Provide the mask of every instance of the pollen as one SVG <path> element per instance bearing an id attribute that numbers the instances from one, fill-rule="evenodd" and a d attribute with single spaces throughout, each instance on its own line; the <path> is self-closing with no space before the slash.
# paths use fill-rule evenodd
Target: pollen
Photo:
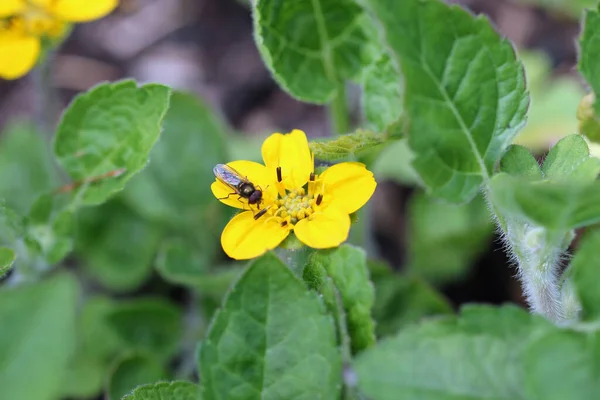
<path id="1" fill-rule="evenodd" d="M 316 205 L 315 201 L 312 195 L 307 195 L 303 187 L 289 192 L 283 197 L 277 201 L 279 208 L 275 214 L 283 218 L 289 218 L 290 224 L 295 224 L 302 219 L 307 218 L 315 212 L 314 208 Z"/>

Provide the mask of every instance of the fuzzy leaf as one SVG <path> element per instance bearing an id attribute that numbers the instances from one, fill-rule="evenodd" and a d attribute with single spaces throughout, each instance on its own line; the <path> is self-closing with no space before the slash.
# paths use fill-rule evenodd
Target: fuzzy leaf
<path id="1" fill-rule="evenodd" d="M 123 400 L 201 400 L 199 386 L 193 383 L 184 381 L 174 381 L 172 382 L 162 382 L 140 386 L 128 395 L 123 398 Z"/>
<path id="2" fill-rule="evenodd" d="M 374 322 L 371 316 L 371 312 L 374 302 L 375 295 L 373 286 L 370 280 L 366 260 L 366 254 L 361 249 L 348 245 L 343 245 L 336 249 L 316 251 L 310 256 L 304 271 L 304 278 L 315 290 L 319 291 L 329 277 L 340 295 L 343 309 L 346 316 L 352 351 L 356 353 L 375 344 Z M 323 271 L 322 277 L 319 271 Z"/>
<path id="3" fill-rule="evenodd" d="M 257 399 L 267 400 L 301 398 L 312 399 L 335 399 L 340 397 L 341 377 L 341 358 L 336 342 L 336 336 L 333 321 L 316 295 L 310 292 L 275 255 L 268 253 L 252 263 L 231 290 L 222 307 L 215 315 L 205 339 L 202 343 L 199 356 L 199 368 L 204 400 L 209 400 L 226 398 L 232 400 L 242 399 L 246 400 Z"/>
<path id="4" fill-rule="evenodd" d="M 407 129 L 409 144 L 415 155 L 414 166 L 433 195 L 454 202 L 465 202 L 474 197 L 484 180 L 492 174 L 495 165 L 524 123 L 529 99 L 526 91 L 522 65 L 516 60 L 513 46 L 495 32 L 486 17 L 475 18 L 466 11 L 456 6 L 449 6 L 437 0 L 364 0 L 381 24 L 392 58 L 399 62 L 405 81 L 405 116 L 408 120 Z"/>
<path id="5" fill-rule="evenodd" d="M 69 359 L 74 353 L 76 340 L 75 315 L 78 290 L 76 282 L 70 276 L 60 275 L 38 283 L 9 288 L 0 288 L 0 319 L 2 328 L 0 334 L 0 385 L 3 398 L 14 400 L 52 400 L 57 398 L 62 390 L 61 385 Z"/>
<path id="6" fill-rule="evenodd" d="M 103 203 L 113 194 L 123 189 L 127 181 L 144 168 L 148 160 L 149 154 L 161 131 L 161 124 L 169 104 L 170 88 L 156 84 L 146 84 L 138 87 L 135 81 L 127 80 L 119 82 L 102 84 L 76 97 L 64 114 L 57 130 L 54 149 L 56 157 L 74 182 L 72 189 L 74 205 L 95 205 Z"/>
<path id="7" fill-rule="evenodd" d="M 363 67 L 369 64 L 373 57 L 367 30 L 363 27 L 368 21 L 360 7 L 352 0 L 312 0 L 290 2 L 285 0 L 257 0 L 254 12 L 254 30 L 259 49 L 265 63 L 281 86 L 294 97 L 307 102 L 326 103 L 336 95 L 339 86 L 346 80 L 356 77 Z"/>

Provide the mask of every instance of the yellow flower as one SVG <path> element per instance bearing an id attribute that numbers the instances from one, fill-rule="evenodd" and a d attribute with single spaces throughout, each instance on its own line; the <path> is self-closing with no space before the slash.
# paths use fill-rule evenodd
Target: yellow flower
<path id="1" fill-rule="evenodd" d="M 0 0 L 0 78 L 9 79 L 16 79 L 26 74 L 36 63 L 40 55 L 42 39 L 47 38 L 54 39 L 60 37 L 68 23 L 85 22 L 100 18 L 111 12 L 118 4 L 118 0 Z"/>
<path id="2" fill-rule="evenodd" d="M 319 176 L 314 174 L 314 159 L 309 149 L 305 133 L 297 129 L 288 134 L 275 133 L 265 140 L 262 147 L 262 154 L 265 165 L 245 160 L 229 162 L 228 166 L 236 170 L 243 178 L 247 178 L 257 189 L 262 191 L 262 201 L 256 205 L 250 205 L 245 197 L 232 194 L 233 190 L 218 179 L 211 186 L 212 193 L 222 202 L 233 207 L 246 210 L 234 216 L 222 232 L 221 243 L 225 252 L 234 259 L 251 259 L 277 247 L 293 230 L 297 238 L 309 247 L 322 249 L 338 246 L 347 239 L 351 223 L 350 216 L 365 204 L 375 191 L 376 185 L 373 175 L 362 163 L 346 162 L 329 167 Z"/>

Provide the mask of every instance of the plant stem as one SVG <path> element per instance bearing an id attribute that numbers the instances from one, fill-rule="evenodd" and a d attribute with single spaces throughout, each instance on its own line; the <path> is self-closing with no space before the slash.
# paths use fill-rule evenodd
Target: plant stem
<path id="1" fill-rule="evenodd" d="M 349 118 L 348 106 L 346 96 L 346 87 L 344 83 L 339 83 L 337 89 L 336 94 L 328 108 L 334 134 L 343 134 L 348 132 L 350 123 Z"/>

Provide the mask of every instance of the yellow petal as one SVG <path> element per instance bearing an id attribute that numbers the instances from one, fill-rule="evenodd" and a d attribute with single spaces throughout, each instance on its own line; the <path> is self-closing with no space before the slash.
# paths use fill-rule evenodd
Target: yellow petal
<path id="1" fill-rule="evenodd" d="M 38 59 L 40 51 L 40 40 L 34 37 L 4 31 L 0 33 L 0 77 L 6 79 L 16 79 L 24 75 L 34 67 Z"/>
<path id="2" fill-rule="evenodd" d="M 294 130 L 288 134 L 275 133 L 268 137 L 263 144 L 262 149 L 262 154 L 265 164 L 275 180 L 277 167 L 281 167 L 283 184 L 286 189 L 296 189 L 301 187 L 308 181 L 310 174 L 313 170 L 314 166 L 305 133 L 300 130 Z"/>
<path id="3" fill-rule="evenodd" d="M 366 169 L 365 164 L 354 162 L 343 162 L 330 167 L 321 174 L 320 177 L 324 190 L 323 202 L 329 206 L 337 208 L 342 210 L 349 214 L 353 213 L 359 209 L 370 199 L 374 192 L 376 187 L 376 182 L 372 172 Z"/>
<path id="4" fill-rule="evenodd" d="M 260 205 L 260 208 L 263 208 L 264 204 L 270 204 L 277 198 L 277 189 L 275 183 L 271 180 L 272 176 L 264 165 L 252 161 L 238 160 L 226 164 L 233 168 L 243 177 L 248 179 L 255 187 L 263 192 L 263 200 Z M 211 190 L 217 199 L 226 204 L 235 208 L 250 210 L 247 199 L 241 198 L 229 187 L 217 179 L 211 186 Z M 257 207 L 253 206 L 254 210 Z"/>
<path id="5" fill-rule="evenodd" d="M 56 0 L 52 1 L 44 0 L 36 0 L 41 6 L 45 8 L 56 17 L 65 21 L 74 22 L 85 22 L 95 20 L 104 17 L 115 9 L 118 4 L 118 0 Z"/>
<path id="6" fill-rule="evenodd" d="M 231 258 L 239 260 L 257 257 L 269 250 L 276 248 L 289 234 L 289 229 L 286 227 L 282 227 L 279 218 L 262 218 L 255 220 L 252 212 L 246 211 L 235 216 L 227 225 L 224 229 L 221 236 L 221 243 L 224 251 Z"/>
<path id="7" fill-rule="evenodd" d="M 0 0 L 0 18 L 7 17 L 18 13 L 22 11 L 25 7 L 25 0 Z"/>
<path id="8" fill-rule="evenodd" d="M 309 218 L 300 220 L 294 227 L 294 233 L 299 240 L 310 247 L 319 249 L 337 247 L 347 239 L 351 223 L 349 215 L 331 207 L 311 215 Z"/>

